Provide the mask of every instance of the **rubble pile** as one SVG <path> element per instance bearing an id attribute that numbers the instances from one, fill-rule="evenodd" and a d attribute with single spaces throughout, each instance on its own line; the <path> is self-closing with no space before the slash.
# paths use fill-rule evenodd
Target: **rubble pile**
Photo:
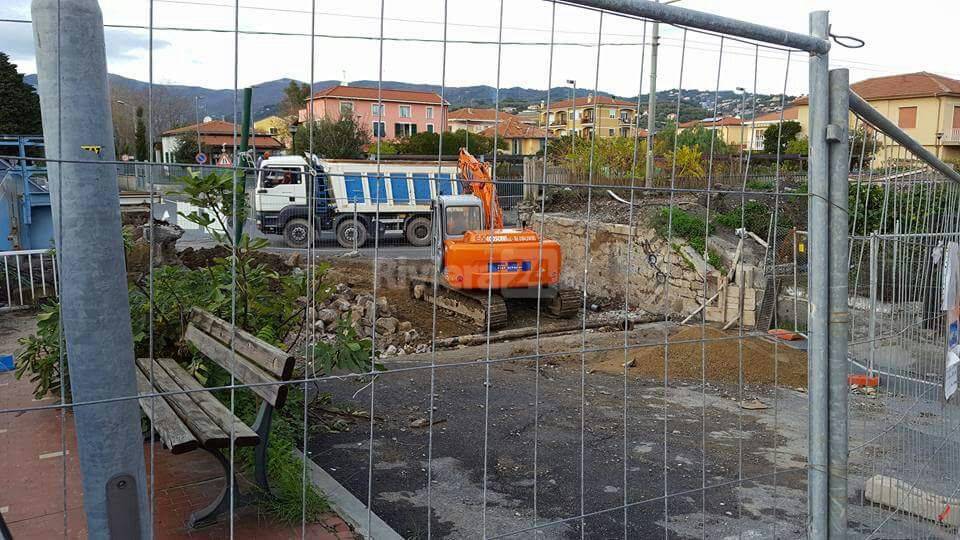
<path id="1" fill-rule="evenodd" d="M 376 347 L 380 357 L 397 356 L 413 353 L 420 353 L 429 351 L 429 345 L 420 342 L 420 334 L 409 321 L 403 321 L 396 317 L 392 310 L 387 298 L 383 296 L 375 297 L 367 293 L 357 293 L 345 284 L 341 283 L 336 285 L 329 298 L 312 309 L 309 320 L 315 321 L 315 330 L 318 335 L 324 335 L 319 339 L 332 339 L 339 320 L 345 320 L 354 328 L 360 337 L 369 338 L 376 334 Z M 377 321 L 374 326 L 374 315 Z"/>

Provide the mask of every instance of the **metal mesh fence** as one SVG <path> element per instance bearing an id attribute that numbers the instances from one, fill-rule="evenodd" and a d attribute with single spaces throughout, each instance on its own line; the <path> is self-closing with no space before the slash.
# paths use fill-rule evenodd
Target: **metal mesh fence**
<path id="1" fill-rule="evenodd" d="M 58 429 L 57 457 L 63 537 L 75 535 L 77 498 L 83 498 L 91 537 L 119 531 L 155 537 L 209 527 L 229 538 L 265 536 L 263 522 L 283 524 L 300 537 L 316 537 L 324 526 L 323 497 L 363 537 L 474 538 L 824 537 L 813 479 L 828 467 L 807 457 L 824 434 L 811 428 L 812 408 L 827 396 L 807 345 L 838 311 L 820 304 L 811 284 L 827 271 L 807 253 L 824 249 L 828 230 L 812 213 L 824 200 L 821 149 L 811 141 L 811 161 L 775 157 L 761 166 L 748 143 L 735 158 L 719 152 L 723 132 L 710 129 L 691 160 L 675 135 L 660 141 L 656 178 L 644 178 L 646 141 L 632 121 L 617 163 L 601 150 L 601 102 L 594 100 L 579 170 L 551 170 L 554 133 L 543 134 L 542 155 L 521 162 L 494 152 L 473 170 L 446 158 L 440 132 L 435 159 L 383 159 L 381 132 L 368 143 L 368 160 L 316 157 L 313 129 L 302 139 L 308 152 L 252 163 L 235 150 L 228 166 L 116 161 L 111 148 L 72 148 L 76 127 L 60 108 L 61 64 L 41 75 L 47 145 L 54 215 L 68 216 L 78 208 L 61 197 L 83 173 L 126 177 L 149 198 L 139 218 L 105 203 L 106 228 L 123 225 L 123 242 L 79 246 L 75 220 L 55 223 L 56 253 L 2 252 L 6 304 L 52 296 L 33 340 L 24 340 L 17 362 L 46 385 L 34 403 L 9 397 L 0 410 L 0 424 L 28 439 L 27 415 Z M 857 537 L 935 537 L 956 535 L 957 414 L 944 392 L 952 382 L 943 357 L 951 332 L 942 293 L 957 226 L 960 187 L 857 115 L 848 128 L 849 229 L 828 231 L 850 239 L 848 252 L 828 256 L 847 260 L 849 326 L 849 408 L 829 409 L 829 420 L 849 424 L 846 532 Z M 603 56 L 612 46 L 636 48 L 637 111 L 651 70 L 646 50 L 653 20 L 676 23 L 677 46 L 660 54 L 678 91 L 670 112 L 679 120 L 690 53 L 708 57 L 716 74 L 711 103 L 716 118 L 722 89 L 739 86 L 780 95 L 781 122 L 799 50 L 823 54 L 824 39 L 760 41 L 704 30 L 709 25 L 650 4 L 649 20 L 607 2 L 537 4 L 542 20 L 550 20 L 549 41 L 524 42 L 503 23 L 512 3 L 494 2 L 496 37 L 474 42 L 448 36 L 447 1 L 436 3 L 441 33 L 424 39 L 437 61 L 439 107 L 443 108 L 451 56 L 484 46 L 498 51 L 489 75 L 499 119 L 502 64 L 517 61 L 509 47 L 536 47 L 547 67 L 546 89 L 563 80 L 555 66 L 569 47 L 591 48 L 594 97 L 609 75 Z M 85 264 L 109 249 L 123 250 L 122 264 L 96 276 L 126 295 L 131 331 L 108 318 L 116 378 L 90 391 L 94 375 L 76 352 L 96 350 L 75 329 L 97 330 L 91 312 L 77 311 Z M 209 498 L 170 505 L 171 477 L 187 475 L 201 449 L 221 467 Z M 374 35 L 352 38 L 378 46 L 377 104 L 384 113 L 384 61 L 390 57 L 388 2 L 378 2 Z M 111 414 L 122 409 L 144 417 L 124 438 L 137 444 L 96 449 Z M 317 4 L 309 8 L 309 84 L 317 81 L 318 41 L 352 39 L 319 33 Z M 584 43 L 562 43 L 554 34 L 558 10 L 584 21 Z M 234 69 L 234 117 L 239 118 L 241 5 L 235 4 L 232 30 Z M 53 9 L 35 24 L 70 34 L 83 25 Z M 130 459 L 127 477 L 103 477 L 112 452 Z M 13 501 L 4 516 L 16 537 L 29 523 Z M 12 481 L 14 496 L 29 498 L 26 473 Z M 639 43 L 611 43 L 612 34 L 642 35 Z M 758 40 L 770 35 L 754 27 L 737 33 Z M 252 504 L 267 517 L 251 520 L 244 509 Z M 123 522 L 117 512 L 142 516 L 144 523 Z M 759 114 L 756 99 L 746 98 L 751 117 Z M 146 32 L 155 32 L 152 2 Z M 543 108 L 561 99 L 548 91 Z M 28 262 L 27 273 L 6 267 Z"/>

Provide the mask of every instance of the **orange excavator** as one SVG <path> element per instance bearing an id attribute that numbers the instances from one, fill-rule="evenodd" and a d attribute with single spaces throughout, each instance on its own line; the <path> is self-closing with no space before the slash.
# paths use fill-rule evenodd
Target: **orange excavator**
<path id="1" fill-rule="evenodd" d="M 495 329 L 505 326 L 508 319 L 507 299 L 522 299 L 536 301 L 539 294 L 542 308 L 556 317 L 569 317 L 576 314 L 582 302 L 581 292 L 573 289 L 564 289 L 559 286 L 562 261 L 561 247 L 555 240 L 542 239 L 535 230 L 504 228 L 502 211 L 488 163 L 481 162 L 464 149 L 459 152 L 458 171 L 459 180 L 472 195 L 441 195 L 435 200 L 434 234 L 437 245 L 437 275 L 439 279 L 434 288 L 433 276 L 417 278 L 413 281 L 412 291 L 415 298 L 435 303 L 439 307 L 469 318 L 479 326 Z"/>

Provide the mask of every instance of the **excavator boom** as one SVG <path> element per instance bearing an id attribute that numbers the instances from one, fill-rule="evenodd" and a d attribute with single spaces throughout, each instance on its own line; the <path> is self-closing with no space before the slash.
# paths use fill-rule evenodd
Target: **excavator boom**
<path id="1" fill-rule="evenodd" d="M 482 203 L 485 217 L 490 229 L 498 230 L 503 228 L 503 212 L 499 203 L 495 185 L 493 181 L 489 164 L 479 161 L 464 148 L 460 148 L 458 166 L 460 178 L 470 189 L 473 195 L 479 198 Z"/>

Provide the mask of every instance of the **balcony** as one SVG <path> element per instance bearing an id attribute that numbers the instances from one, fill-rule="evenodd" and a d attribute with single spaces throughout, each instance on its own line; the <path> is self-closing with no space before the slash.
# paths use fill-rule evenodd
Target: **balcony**
<path id="1" fill-rule="evenodd" d="M 946 145 L 960 145 L 960 127 L 956 127 L 954 128 L 945 130 L 941 139 L 941 144 Z"/>

